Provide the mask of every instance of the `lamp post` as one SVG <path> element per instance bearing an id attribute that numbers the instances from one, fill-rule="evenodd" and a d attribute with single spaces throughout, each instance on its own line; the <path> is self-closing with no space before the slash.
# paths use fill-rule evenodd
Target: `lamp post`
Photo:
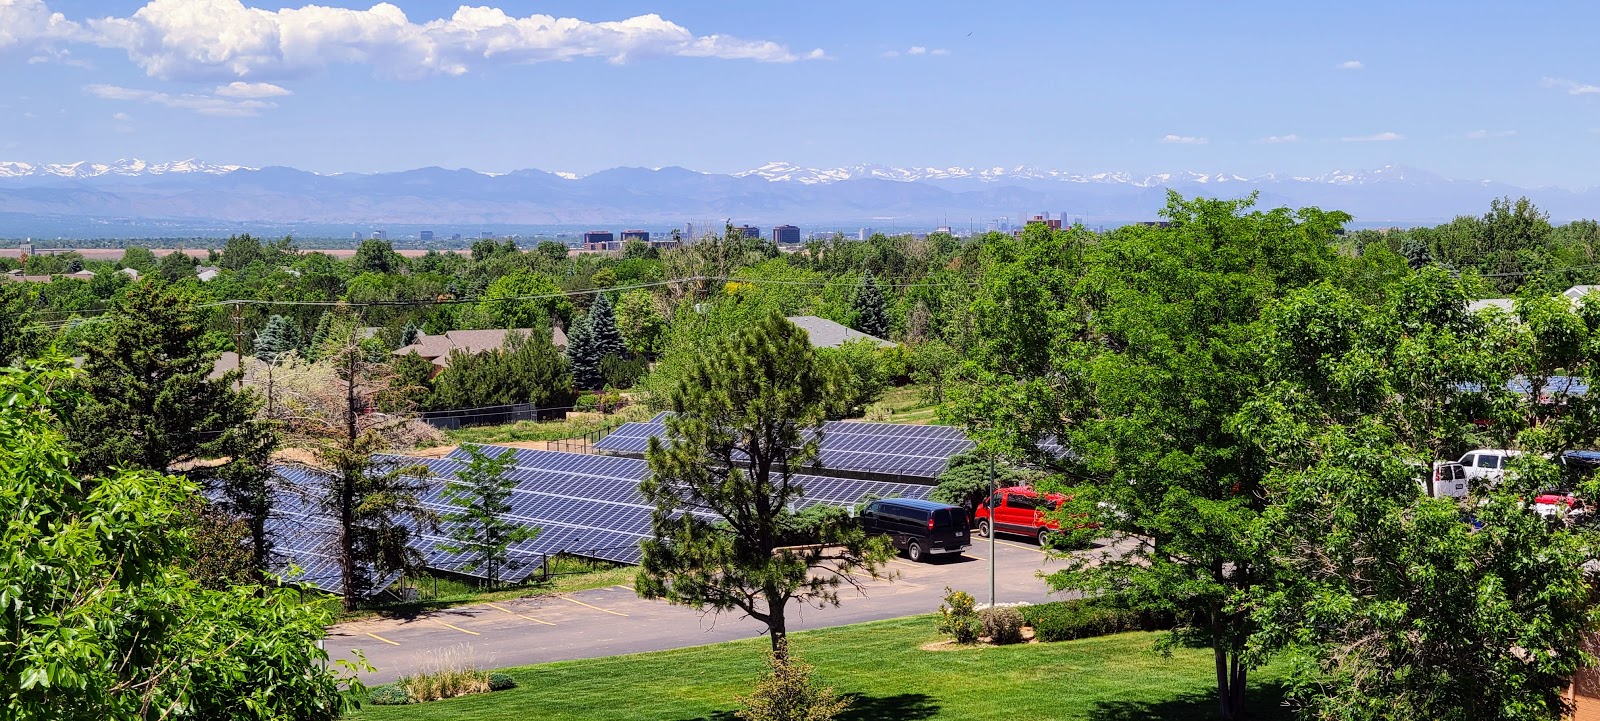
<path id="1" fill-rule="evenodd" d="M 989 507 L 988 523 L 989 557 L 989 605 L 992 609 L 996 602 L 996 556 L 995 537 L 997 532 L 993 514 L 992 501 L 995 493 L 994 482 L 994 458 L 991 452 L 989 459 L 988 468 L 988 480 L 989 492 L 983 503 Z"/>

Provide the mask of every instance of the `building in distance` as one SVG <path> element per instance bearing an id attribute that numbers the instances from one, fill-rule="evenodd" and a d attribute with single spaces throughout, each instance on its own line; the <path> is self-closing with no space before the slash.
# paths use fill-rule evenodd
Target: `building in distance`
<path id="1" fill-rule="evenodd" d="M 428 230 L 423 230 L 419 232 L 419 240 L 424 241 L 434 241 L 434 231 Z"/>
<path id="2" fill-rule="evenodd" d="M 791 245 L 800 243 L 800 231 L 798 227 L 793 225 L 779 225 L 772 228 L 772 239 L 774 243 L 781 245 L 789 244 Z"/>
<path id="3" fill-rule="evenodd" d="M 634 240 L 649 243 L 651 237 L 649 231 L 645 230 L 622 230 L 619 239 L 623 244 Z"/>
<path id="4" fill-rule="evenodd" d="M 754 226 L 745 225 L 734 228 L 734 231 L 740 235 L 743 239 L 760 239 L 761 235 L 761 228 Z"/>
<path id="5" fill-rule="evenodd" d="M 857 235 L 857 241 L 865 241 L 871 238 L 876 232 L 876 230 L 872 228 L 859 228 Z"/>
<path id="6" fill-rule="evenodd" d="M 614 241 L 614 237 L 611 231 L 592 230 L 584 233 L 582 237 L 582 247 L 586 250 L 610 250 Z"/>

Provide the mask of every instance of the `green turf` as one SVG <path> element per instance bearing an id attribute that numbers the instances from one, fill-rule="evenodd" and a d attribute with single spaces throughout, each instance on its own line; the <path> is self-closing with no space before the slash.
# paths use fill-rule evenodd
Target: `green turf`
<path id="1" fill-rule="evenodd" d="M 1215 677 L 1209 651 L 1181 649 L 1168 658 L 1151 650 L 1157 634 L 1135 633 L 1060 643 L 929 651 L 918 647 L 939 639 L 928 616 L 796 633 L 793 643 L 806 660 L 817 667 L 817 679 L 856 699 L 842 719 L 849 721 L 903 721 L 922 719 L 1030 721 L 1083 719 L 1113 721 L 1214 718 L 1211 690 Z M 746 693 L 763 667 L 764 638 L 671 651 L 529 666 L 508 671 L 520 683 L 517 689 L 426 704 L 395 707 L 367 707 L 359 716 L 370 721 L 398 720 L 553 721 L 585 719 L 625 719 L 637 721 L 732 721 L 736 694 Z M 1255 719 L 1287 719 L 1273 669 L 1257 672 L 1249 700 Z"/>

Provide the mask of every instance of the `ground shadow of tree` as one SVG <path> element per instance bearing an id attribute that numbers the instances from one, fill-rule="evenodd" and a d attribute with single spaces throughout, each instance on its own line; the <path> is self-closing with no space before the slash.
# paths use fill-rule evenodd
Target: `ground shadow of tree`
<path id="1" fill-rule="evenodd" d="M 929 696 L 915 693 L 880 697 L 868 696 L 861 694 L 846 694 L 852 701 L 847 710 L 837 717 L 837 721 L 920 721 L 937 717 L 941 707 Z M 734 711 L 718 711 L 709 715 L 681 721 L 740 721 Z"/>
<path id="2" fill-rule="evenodd" d="M 1087 718 L 1093 721 L 1185 721 L 1218 718 L 1216 696 L 1210 691 L 1189 693 L 1158 701 L 1099 701 L 1090 710 Z M 1294 717 L 1292 710 L 1284 705 L 1285 687 L 1280 683 L 1253 684 L 1247 691 L 1245 708 L 1251 721 L 1292 721 Z"/>

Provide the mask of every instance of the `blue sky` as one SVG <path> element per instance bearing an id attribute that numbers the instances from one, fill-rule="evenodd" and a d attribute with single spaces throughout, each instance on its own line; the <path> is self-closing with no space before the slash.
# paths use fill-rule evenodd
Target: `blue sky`
<path id="1" fill-rule="evenodd" d="M 394 7 L 343 15 L 326 8 L 370 9 L 373 3 L 206 0 L 0 0 L 0 161 L 61 162 L 131 157 L 297 167 L 321 172 L 394 170 L 433 165 L 503 171 L 527 167 L 584 173 L 615 166 L 678 166 L 728 173 L 782 160 L 813 168 L 868 163 L 903 166 L 1040 166 L 1071 171 L 1313 173 L 1402 163 L 1453 177 L 1579 188 L 1600 185 L 1600 59 L 1591 48 L 1600 6 L 1572 2 L 1539 5 L 1346 3 L 1315 9 L 1300 3 L 812 2 L 497 2 L 500 11 L 444 26 L 460 3 L 393 0 Z M 517 33 L 486 27 L 538 13 L 580 21 L 561 31 Z M 616 30 L 591 25 L 659 14 Z M 289 16 L 250 13 L 244 8 L 297 10 Z"/>

